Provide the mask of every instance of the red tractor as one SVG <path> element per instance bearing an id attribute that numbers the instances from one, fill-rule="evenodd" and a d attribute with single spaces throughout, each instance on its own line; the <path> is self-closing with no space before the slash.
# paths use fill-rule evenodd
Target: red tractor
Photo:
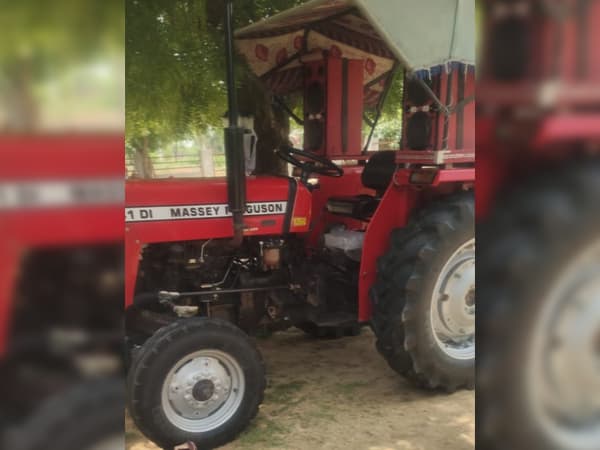
<path id="1" fill-rule="evenodd" d="M 600 2 L 593 0 L 548 1 L 544 0 L 493 0 L 481 2 L 483 34 L 477 91 L 477 232 L 478 246 L 477 281 L 479 297 L 477 329 L 477 449 L 595 449 L 600 441 L 598 356 L 600 329 L 600 226 L 600 53 L 595 45 L 600 39 Z"/>
<path id="2" fill-rule="evenodd" d="M 128 409 L 141 431 L 165 449 L 188 440 L 209 449 L 233 439 L 256 414 L 266 385 L 264 361 L 248 335 L 260 329 L 282 329 L 293 326 L 321 336 L 357 332 L 362 324 L 370 324 L 377 337 L 377 348 L 393 369 L 422 386 L 447 390 L 473 388 L 475 355 L 474 120 L 474 4 L 468 1 L 402 2 L 346 0 L 334 1 L 315 0 L 232 33 L 232 1 L 226 3 L 228 126 L 225 130 L 227 178 L 203 179 L 131 180 L 126 182 L 126 278 L 127 338 L 132 357 L 128 378 Z M 304 100 L 303 117 L 295 117 L 304 127 L 303 149 L 282 146 L 276 154 L 295 167 L 295 177 L 246 175 L 252 165 L 246 130 L 239 126 L 233 64 L 234 45 L 281 105 L 289 93 L 300 92 Z M 395 72 L 404 73 L 403 132 L 399 150 L 370 152 L 362 137 L 363 120 L 374 130 Z"/>
<path id="3" fill-rule="evenodd" d="M 53 135 L 33 136 L 7 135 L 0 137 L 0 258 L 0 372 L 2 376 L 0 411 L 0 447 L 14 450 L 116 448 L 122 441 L 122 406 L 124 400 L 122 350 L 122 309 L 123 287 L 122 260 L 123 136 L 97 135 Z"/>

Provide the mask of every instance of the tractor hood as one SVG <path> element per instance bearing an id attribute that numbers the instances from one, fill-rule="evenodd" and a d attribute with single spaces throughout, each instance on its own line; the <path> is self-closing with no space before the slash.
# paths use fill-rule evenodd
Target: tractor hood
<path id="1" fill-rule="evenodd" d="M 398 64 L 415 77 L 426 78 L 432 73 L 456 65 L 472 68 L 475 62 L 475 0 L 313 0 L 298 7 L 286 11 L 237 31 L 235 36 L 238 50 L 245 58 L 253 72 L 263 80 L 276 94 L 283 95 L 300 88 L 302 84 L 301 62 L 320 50 L 351 59 L 361 59 L 365 61 L 366 104 L 372 103 L 383 89 L 391 72 Z"/>
<path id="2" fill-rule="evenodd" d="M 232 236 L 232 215 L 227 202 L 227 180 L 223 178 L 174 178 L 170 179 L 126 180 L 125 218 L 128 238 L 146 243 L 158 242 L 228 238 Z M 289 233 L 305 233 L 310 225 L 310 193 L 306 187 L 292 178 L 261 176 L 247 178 L 247 201 L 244 213 L 245 235 L 279 235 Z"/>

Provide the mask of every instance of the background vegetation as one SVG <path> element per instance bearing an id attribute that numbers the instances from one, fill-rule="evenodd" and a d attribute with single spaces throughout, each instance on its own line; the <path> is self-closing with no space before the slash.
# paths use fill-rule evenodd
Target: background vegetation
<path id="1" fill-rule="evenodd" d="M 151 170 L 155 176 L 170 174 L 187 174 L 185 168 L 191 165 L 208 166 L 207 175 L 214 169 L 218 173 L 222 168 L 222 121 L 226 103 L 223 21 L 223 2 L 211 0 L 126 0 L 126 132 L 128 156 L 132 167 L 136 152 L 151 155 L 154 165 Z M 235 0 L 235 28 L 241 27 L 303 3 L 301 0 Z M 242 92 L 240 96 L 242 107 L 244 103 L 261 104 L 267 115 L 271 114 L 268 98 L 259 86 L 248 77 L 243 62 L 238 60 L 237 80 Z M 384 113 L 383 130 L 389 135 L 398 134 L 397 120 L 390 120 L 399 117 L 401 86 L 400 79 L 392 91 Z M 287 134 L 289 123 L 286 119 L 275 117 L 275 122 L 280 121 L 280 126 Z M 292 126 L 292 134 L 298 135 L 299 131 Z M 202 152 L 209 152 L 209 162 Z M 270 164 L 263 164 L 266 171 Z"/>
<path id="2" fill-rule="evenodd" d="M 2 35 L 0 42 L 0 133 L 32 133 L 83 130 L 122 130 L 124 110 L 124 30 L 123 0 L 52 0 L 23 0 L 3 3 L 0 24 Z"/>

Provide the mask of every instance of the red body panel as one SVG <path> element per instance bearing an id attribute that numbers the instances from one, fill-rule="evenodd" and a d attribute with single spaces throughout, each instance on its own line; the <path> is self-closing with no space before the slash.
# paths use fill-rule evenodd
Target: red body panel
<path id="1" fill-rule="evenodd" d="M 326 59 L 326 93 L 327 99 L 325 115 L 324 119 L 325 123 L 325 143 L 324 154 L 331 159 L 334 154 L 340 154 L 342 145 L 341 138 L 342 97 L 344 94 L 342 91 L 342 62 L 341 58 L 330 57 Z"/>
<path id="2" fill-rule="evenodd" d="M 532 144 L 533 150 L 538 150 L 547 151 L 550 146 L 561 145 L 571 142 L 591 141 L 596 142 L 600 141 L 600 114 L 572 113 L 574 114 L 565 114 L 547 118 L 542 122 Z"/>
<path id="3" fill-rule="evenodd" d="M 0 204 L 0 232 L 3 238 L 0 247 L 0 354 L 4 353 L 6 347 L 15 286 L 23 256 L 29 250 L 44 247 L 68 247 L 79 245 L 121 242 L 123 237 L 122 197 L 124 166 L 124 137 L 117 135 L 86 135 L 64 136 L 0 136 L 0 185 L 5 195 L 9 192 L 19 192 L 12 203 Z M 79 189 L 87 183 L 93 183 L 93 195 L 102 198 L 91 201 L 81 197 Z M 43 196 L 50 184 L 63 193 L 57 198 Z"/>
<path id="4" fill-rule="evenodd" d="M 38 136 L 16 135 L 0 136 L 0 180 L 16 179 L 21 180 L 94 178 L 106 176 L 124 176 L 124 137 L 120 135 L 42 135 Z"/>
<path id="5" fill-rule="evenodd" d="M 298 182 L 293 211 L 291 216 L 289 232 L 294 233 L 306 233 L 310 228 L 312 221 L 313 208 L 312 207 L 312 196 L 309 190 L 305 186 Z"/>
<path id="6" fill-rule="evenodd" d="M 20 265 L 23 254 L 23 249 L 14 243 L 3 239 L 0 243 L 0 255 L 2 267 L 0 271 L 0 356 L 4 355 L 7 345 L 7 340 L 10 333 L 10 318 L 12 311 L 12 303 Z"/>
<path id="7" fill-rule="evenodd" d="M 137 273 L 137 266 L 142 246 L 149 243 L 226 238 L 233 236 L 232 220 L 227 211 L 227 184 L 224 178 L 205 179 L 135 180 L 126 182 L 126 259 L 127 263 L 126 284 L 126 304 L 131 305 L 133 298 Z M 246 236 L 261 235 L 281 235 L 289 232 L 304 233 L 308 231 L 311 218 L 310 194 L 305 186 L 290 178 L 262 176 L 247 178 L 247 202 L 250 214 L 246 214 L 244 219 Z"/>
<path id="8" fill-rule="evenodd" d="M 348 94 L 346 94 L 347 124 L 347 142 L 346 147 L 342 146 L 342 156 L 352 155 L 354 156 L 362 154 L 362 135 L 363 115 L 364 89 L 360 89 L 363 85 L 364 71 L 364 64 L 362 60 L 348 60 L 348 71 L 347 76 Z"/>
<path id="9" fill-rule="evenodd" d="M 225 238 L 233 236 L 231 217 L 220 217 L 225 209 L 215 210 L 217 206 L 227 204 L 227 184 L 223 177 L 213 179 L 183 179 L 132 181 L 126 182 L 126 209 L 136 208 L 166 206 L 172 207 L 205 206 L 206 216 L 190 216 L 183 220 L 171 219 L 166 221 L 156 217 L 147 221 L 132 221 L 132 216 L 126 215 L 126 232 L 128 240 L 132 238 L 144 243 Z M 245 235 L 277 235 L 289 232 L 283 228 L 287 210 L 288 202 L 295 202 L 295 197 L 289 199 L 290 183 L 297 186 L 297 196 L 306 192 L 306 188 L 287 178 L 281 177 L 249 177 L 247 181 L 247 203 L 252 204 L 270 202 L 284 202 L 286 207 L 275 212 L 266 212 L 255 215 L 245 215 Z M 307 232 L 310 215 L 310 210 L 305 203 L 304 210 L 297 209 L 295 213 L 299 217 L 307 218 L 306 225 L 295 227 L 296 232 Z"/>
<path id="10" fill-rule="evenodd" d="M 362 151 L 362 129 L 364 64 L 363 60 L 345 59 L 331 55 L 316 61 L 306 62 L 305 87 L 316 83 L 322 86 L 325 100 L 319 119 L 323 125 L 324 133 L 321 145 L 315 152 L 333 159 L 340 157 L 360 156 Z M 305 105 L 305 115 L 309 114 Z M 304 139 L 306 144 L 311 139 Z"/>
<path id="11" fill-rule="evenodd" d="M 396 186 L 392 183 L 388 188 L 367 227 L 364 239 L 361 259 L 359 279 L 359 299 L 358 318 L 359 322 L 365 322 L 371 319 L 371 306 L 369 294 L 369 290 L 375 281 L 376 277 L 377 259 L 387 251 L 389 244 L 390 234 L 393 229 L 405 226 L 418 198 L 418 192 L 414 187 L 406 186 Z"/>
<path id="12" fill-rule="evenodd" d="M 445 169 L 436 170 L 432 180 L 425 184 L 415 183 L 411 183 L 411 176 L 413 173 L 430 172 L 430 169 L 400 169 L 395 172 L 393 180 L 393 184 L 397 186 L 408 186 L 412 184 L 416 185 L 418 184 L 425 187 L 437 187 L 445 184 L 454 183 L 462 183 L 460 184 L 470 183 L 475 181 L 475 167 L 469 167 L 467 168 Z"/>

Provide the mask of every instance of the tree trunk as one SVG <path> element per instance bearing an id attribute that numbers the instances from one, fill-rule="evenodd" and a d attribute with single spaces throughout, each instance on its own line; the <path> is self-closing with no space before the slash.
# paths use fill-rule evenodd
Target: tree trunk
<path id="1" fill-rule="evenodd" d="M 142 142 L 142 147 L 136 147 L 134 157 L 134 168 L 135 176 L 141 178 L 146 179 L 155 177 L 152 161 L 149 155 L 148 141 L 148 137 L 143 137 Z"/>
<path id="2" fill-rule="evenodd" d="M 198 147 L 198 153 L 201 166 L 202 170 L 202 177 L 215 177 L 214 161 L 213 159 L 214 155 L 214 151 L 208 142 L 203 133 L 197 132 L 194 135 L 194 140 Z"/>
<path id="3" fill-rule="evenodd" d="M 0 128 L 10 132 L 29 133 L 36 131 L 39 125 L 39 106 L 33 92 L 33 62 L 30 57 L 18 59 L 11 64 L 7 64 L 7 68 L 5 72 L 8 82 L 9 87 L 5 96 L 6 102 L 6 115 L 4 124 L 0 124 Z"/>
<path id="4" fill-rule="evenodd" d="M 240 115 L 254 115 L 254 129 L 257 136 L 256 152 L 257 156 L 255 174 L 287 175 L 287 164 L 274 153 L 281 145 L 289 143 L 289 117 L 281 110 L 272 107 L 272 97 L 254 77 L 247 75 L 244 79 L 239 94 Z"/>

